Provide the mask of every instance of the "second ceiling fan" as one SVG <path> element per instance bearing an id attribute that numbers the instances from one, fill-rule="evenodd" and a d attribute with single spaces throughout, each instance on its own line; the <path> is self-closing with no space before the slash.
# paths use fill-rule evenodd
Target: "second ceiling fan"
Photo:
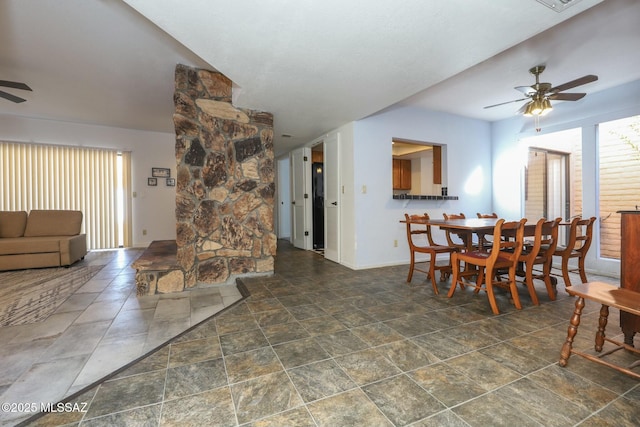
<path id="1" fill-rule="evenodd" d="M 30 87 L 24 83 L 20 82 L 8 81 L 4 80 L 0 80 L 0 87 L 4 87 L 9 88 L 29 91 L 33 91 Z M 23 98 L 4 91 L 0 89 L 0 97 L 6 99 L 15 103 L 21 103 L 27 100 Z"/>
<path id="2" fill-rule="evenodd" d="M 574 101 L 582 99 L 587 93 L 566 93 L 564 91 L 599 80 L 596 75 L 587 75 L 557 86 L 552 86 L 551 83 L 541 83 L 539 80 L 540 74 L 547 68 L 543 65 L 539 65 L 530 69 L 529 72 L 534 75 L 536 80 L 534 85 L 528 86 L 519 86 L 514 88 L 523 93 L 525 97 L 484 107 L 485 108 L 491 108 L 511 103 L 530 100 L 519 109 L 517 113 L 529 116 L 539 116 L 547 114 L 552 109 L 551 100 Z"/>

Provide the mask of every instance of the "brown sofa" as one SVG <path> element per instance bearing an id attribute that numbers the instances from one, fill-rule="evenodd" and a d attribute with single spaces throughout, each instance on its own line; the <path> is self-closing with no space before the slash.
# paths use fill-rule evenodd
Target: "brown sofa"
<path id="1" fill-rule="evenodd" d="M 33 210 L 28 214 L 23 211 L 0 211 L 0 271 L 46 267 L 68 266 L 83 258 L 87 254 L 86 235 L 80 233 L 83 217 L 82 211 L 68 210 Z"/>

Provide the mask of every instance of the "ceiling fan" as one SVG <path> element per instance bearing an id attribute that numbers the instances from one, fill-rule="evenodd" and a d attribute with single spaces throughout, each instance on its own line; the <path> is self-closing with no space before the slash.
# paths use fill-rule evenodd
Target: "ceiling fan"
<path id="1" fill-rule="evenodd" d="M 519 86 L 514 88 L 523 93 L 525 97 L 511 101 L 496 104 L 484 107 L 485 109 L 521 101 L 529 100 L 516 112 L 527 116 L 543 116 L 552 110 L 551 100 L 574 101 L 582 99 L 587 93 L 565 93 L 564 91 L 570 89 L 598 80 L 597 75 L 587 75 L 554 87 L 549 83 L 540 83 L 539 76 L 547 68 L 543 65 L 539 65 L 530 69 L 529 72 L 534 75 L 536 80 L 534 85 L 528 86 Z"/>
<path id="2" fill-rule="evenodd" d="M 0 87 L 5 87 L 15 89 L 32 91 L 32 89 L 27 85 L 25 83 L 1 80 L 0 81 Z M 4 91 L 0 90 L 0 97 L 4 98 L 15 103 L 21 103 L 27 100 L 26 99 L 16 96 Z"/>

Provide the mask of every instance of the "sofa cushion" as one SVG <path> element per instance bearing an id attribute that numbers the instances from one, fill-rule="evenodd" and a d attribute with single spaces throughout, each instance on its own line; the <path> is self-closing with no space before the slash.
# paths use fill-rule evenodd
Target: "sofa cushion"
<path id="1" fill-rule="evenodd" d="M 30 254 L 54 252 L 58 253 L 60 250 L 60 238 L 52 237 L 19 237 L 17 238 L 6 238 L 0 239 L 0 255 L 9 255 Z"/>
<path id="2" fill-rule="evenodd" d="M 31 210 L 27 219 L 26 229 L 24 233 L 24 237 L 59 236 L 71 236 L 79 234 L 81 230 L 83 215 L 81 211 L 69 210 Z"/>
<path id="3" fill-rule="evenodd" d="M 27 221 L 27 213 L 24 211 L 0 211 L 0 238 L 10 238 L 23 236 Z"/>

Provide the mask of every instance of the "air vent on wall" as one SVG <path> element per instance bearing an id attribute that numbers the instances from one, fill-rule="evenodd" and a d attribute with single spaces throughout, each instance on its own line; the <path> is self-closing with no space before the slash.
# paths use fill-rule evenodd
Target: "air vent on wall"
<path id="1" fill-rule="evenodd" d="M 561 12 L 573 5 L 579 2 L 581 0 L 537 0 L 538 2 L 543 4 L 548 7 L 557 12 Z"/>

